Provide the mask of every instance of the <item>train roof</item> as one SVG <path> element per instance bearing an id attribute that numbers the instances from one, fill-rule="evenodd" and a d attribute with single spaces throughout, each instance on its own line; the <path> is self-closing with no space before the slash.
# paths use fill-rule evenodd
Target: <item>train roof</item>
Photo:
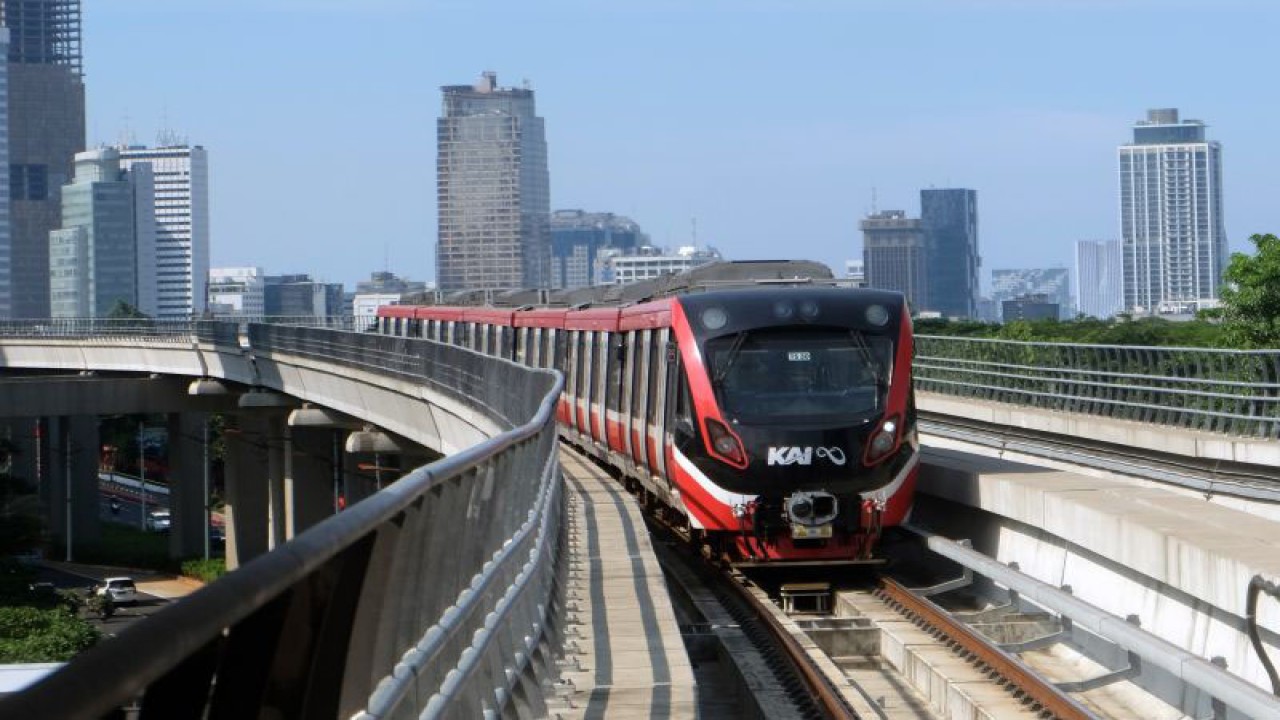
<path id="1" fill-rule="evenodd" d="M 702 265 L 680 273 L 665 274 L 656 278 L 623 284 L 597 286 L 551 291 L 540 289 L 497 290 L 487 289 L 445 293 L 434 291 L 408 296 L 401 302 L 405 305 L 486 306 L 526 309 L 532 307 L 557 307 L 573 309 L 590 306 L 623 306 L 681 294 L 734 287 L 757 287 L 761 285 L 833 285 L 837 282 L 828 266 L 816 262 L 800 260 L 751 260 L 747 261 L 719 261 Z"/>

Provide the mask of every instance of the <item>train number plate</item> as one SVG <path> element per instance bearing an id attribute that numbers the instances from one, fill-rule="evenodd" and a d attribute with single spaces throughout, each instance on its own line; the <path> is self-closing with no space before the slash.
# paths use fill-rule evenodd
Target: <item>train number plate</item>
<path id="1" fill-rule="evenodd" d="M 811 526 L 792 524 L 792 533 L 793 539 L 811 539 L 832 538 L 832 526 L 829 524 L 818 526 Z"/>

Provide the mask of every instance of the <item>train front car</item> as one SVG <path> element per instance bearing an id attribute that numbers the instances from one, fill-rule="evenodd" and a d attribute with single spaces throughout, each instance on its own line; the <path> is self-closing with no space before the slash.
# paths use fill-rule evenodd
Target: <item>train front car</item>
<path id="1" fill-rule="evenodd" d="M 804 287 L 723 291 L 684 295 L 673 306 L 672 327 L 678 342 L 680 364 L 669 463 L 692 525 L 742 561 L 832 563 L 868 561 L 883 527 L 901 524 L 910 508 L 918 459 L 915 408 L 911 379 L 912 333 L 902 294 L 868 290 Z"/>

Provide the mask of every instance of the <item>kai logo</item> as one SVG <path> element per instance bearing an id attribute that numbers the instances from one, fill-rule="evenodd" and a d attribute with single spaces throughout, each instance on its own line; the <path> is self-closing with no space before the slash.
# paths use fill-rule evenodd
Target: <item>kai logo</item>
<path id="1" fill-rule="evenodd" d="M 823 447 L 769 446 L 766 465 L 811 465 L 815 455 L 819 458 L 827 459 L 834 465 L 843 466 L 847 459 L 839 447 Z"/>

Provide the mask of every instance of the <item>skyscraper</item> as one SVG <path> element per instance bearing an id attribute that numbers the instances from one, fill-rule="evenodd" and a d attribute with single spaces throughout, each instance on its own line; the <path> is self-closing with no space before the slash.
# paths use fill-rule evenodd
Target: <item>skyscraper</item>
<path id="1" fill-rule="evenodd" d="M 927 275 L 926 237 L 922 221 L 917 218 L 907 218 L 904 210 L 887 210 L 869 215 L 859 223 L 863 236 L 863 264 L 866 287 L 903 292 L 913 313 L 930 309 Z"/>
<path id="2" fill-rule="evenodd" d="M 1197 120 L 1180 120 L 1177 108 L 1149 110 L 1145 121 L 1140 121 L 1133 127 L 1133 142 L 1119 146 L 1120 209 L 1124 275 L 1124 305 L 1130 311 L 1141 314 L 1188 313 L 1215 304 L 1227 255 L 1222 203 L 1221 146 L 1205 139 L 1205 124 Z"/>
<path id="3" fill-rule="evenodd" d="M 443 291 L 547 287 L 550 279 L 549 215 L 550 211 L 547 154 L 543 119 L 536 115 L 533 90 L 497 87 L 496 73 L 486 72 L 475 85 L 443 86 L 443 115 L 438 121 L 438 206 L 437 285 Z"/>
<path id="4" fill-rule="evenodd" d="M 207 153 L 203 147 L 171 144 L 156 148 L 128 147 L 120 149 L 121 167 L 129 169 L 140 163 L 149 163 L 153 169 L 155 180 L 154 214 L 156 226 L 155 272 L 157 281 L 155 317 L 162 319 L 187 319 L 204 313 L 210 260 L 210 236 Z"/>
<path id="5" fill-rule="evenodd" d="M 11 273 L 12 251 L 12 224 L 11 203 L 8 174 L 0 172 L 0 319 L 12 317 L 12 277 Z M 0 67 L 0 169 L 8 166 L 9 150 L 9 115 L 8 62 Z M 9 29 L 0 27 L 0 52 L 8 55 Z"/>
<path id="6" fill-rule="evenodd" d="M 1076 267 L 1078 311 L 1087 316 L 1103 319 L 1110 318 L 1123 309 L 1124 295 L 1122 288 L 1123 269 L 1121 243 L 1115 240 L 1100 241 L 1077 241 L 1076 246 Z"/>
<path id="7" fill-rule="evenodd" d="M 2 251 L 9 261 L 10 291 L 9 317 L 47 318 L 50 310 L 49 281 L 49 233 L 61 223 L 59 188 L 71 181 L 74 155 L 85 149 L 85 103 L 81 69 L 80 0 L 0 0 L 0 23 L 11 32 L 7 55 L 8 87 L 9 193 L 11 204 L 11 238 Z M 6 310 L 0 299 L 0 314 Z"/>
<path id="8" fill-rule="evenodd" d="M 923 189 L 921 193 L 921 219 L 925 230 L 928 259 L 928 298 L 930 309 L 940 312 L 945 317 L 971 318 L 975 316 L 979 289 L 978 269 L 980 264 L 976 202 L 976 191 L 971 189 Z"/>
<path id="9" fill-rule="evenodd" d="M 591 286 L 598 283 L 595 271 L 599 251 L 606 248 L 617 249 L 622 256 L 632 254 L 636 249 L 647 244 L 647 237 L 631 219 L 611 213 L 588 213 L 581 210 L 558 210 L 553 213 L 550 220 L 551 246 L 550 288 L 575 288 Z"/>
<path id="10" fill-rule="evenodd" d="M 147 273 L 154 250 L 153 194 L 154 188 L 150 165 L 142 164 L 129 171 L 122 170 L 118 152 L 114 147 L 78 153 L 75 158 L 76 173 L 73 182 L 61 188 L 62 228 L 49 232 L 49 266 L 45 271 L 50 281 L 51 317 L 105 317 L 120 301 L 147 312 L 147 296 L 154 303 L 154 293 L 142 288 L 155 282 Z"/>

